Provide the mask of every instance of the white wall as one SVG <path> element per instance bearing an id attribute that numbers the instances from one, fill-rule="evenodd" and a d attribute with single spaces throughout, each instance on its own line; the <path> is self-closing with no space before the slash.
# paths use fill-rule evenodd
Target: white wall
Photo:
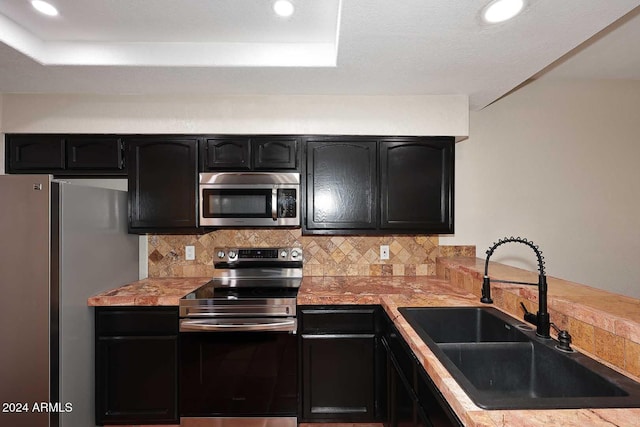
<path id="1" fill-rule="evenodd" d="M 558 81 L 541 79 L 530 84 L 470 116 L 470 139 L 456 145 L 456 209 L 455 236 L 440 239 L 441 244 L 475 244 L 480 258 L 492 242 L 503 236 L 519 235 L 535 241 L 544 252 L 548 274 L 640 298 L 640 139 L 640 81 Z M 533 253 L 522 245 L 511 244 L 499 248 L 491 259 L 534 270 Z"/>
<path id="2" fill-rule="evenodd" d="M 410 135 L 442 135 L 467 136 L 469 119 L 468 97 L 459 95 L 432 96 L 207 96 L 77 95 L 48 95 L 4 94 L 1 131 L 8 132 L 166 133 L 238 133 L 353 134 Z"/>

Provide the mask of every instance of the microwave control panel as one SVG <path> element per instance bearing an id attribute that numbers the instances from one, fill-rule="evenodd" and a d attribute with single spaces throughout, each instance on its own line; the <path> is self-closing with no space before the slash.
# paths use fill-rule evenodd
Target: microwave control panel
<path id="1" fill-rule="evenodd" d="M 295 218 L 297 209 L 296 208 L 297 201 L 296 194 L 296 189 L 278 189 L 278 218 Z"/>

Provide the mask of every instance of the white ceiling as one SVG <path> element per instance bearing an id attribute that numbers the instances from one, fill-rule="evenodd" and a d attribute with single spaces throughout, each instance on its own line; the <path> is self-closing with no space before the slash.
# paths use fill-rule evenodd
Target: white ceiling
<path id="1" fill-rule="evenodd" d="M 490 26 L 482 23 L 479 12 L 490 0 L 293 0 L 297 11 L 290 19 L 277 18 L 271 11 L 272 0 L 53 0 L 61 15 L 52 19 L 35 13 L 27 0 L 5 0 L 0 3 L 0 93 L 198 94 L 251 95 L 268 94 L 411 95 L 468 94 L 472 109 L 482 108 L 556 62 L 549 75 L 616 78 L 640 78 L 640 20 L 637 16 L 640 0 L 529 0 L 525 13 L 506 23 Z M 559 65 L 556 61 L 627 14 L 622 24 Z M 598 55 L 608 55 L 603 62 Z"/>
<path id="2" fill-rule="evenodd" d="M 548 79 L 568 78 L 573 79 L 621 79 L 640 80 L 640 7 L 578 47 L 542 72 L 541 77 Z"/>

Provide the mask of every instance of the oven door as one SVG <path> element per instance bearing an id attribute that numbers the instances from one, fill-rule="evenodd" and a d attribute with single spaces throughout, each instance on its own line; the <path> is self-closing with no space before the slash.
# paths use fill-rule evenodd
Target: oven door
<path id="1" fill-rule="evenodd" d="M 297 410 L 297 342 L 295 334 L 288 332 L 182 332 L 180 336 L 180 413 L 184 417 L 295 417 Z"/>

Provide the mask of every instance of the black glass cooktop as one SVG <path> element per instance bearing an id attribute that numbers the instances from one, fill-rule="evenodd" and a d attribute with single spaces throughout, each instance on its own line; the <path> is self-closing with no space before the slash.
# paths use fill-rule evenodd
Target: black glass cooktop
<path id="1" fill-rule="evenodd" d="M 245 284 L 242 286 L 228 287 L 230 286 L 216 286 L 216 283 L 212 280 L 184 297 L 184 299 L 212 299 L 214 298 L 229 299 L 264 298 L 296 298 L 298 291 L 298 287 L 267 286 L 269 285 L 262 282 L 260 286 L 252 286 Z"/>

